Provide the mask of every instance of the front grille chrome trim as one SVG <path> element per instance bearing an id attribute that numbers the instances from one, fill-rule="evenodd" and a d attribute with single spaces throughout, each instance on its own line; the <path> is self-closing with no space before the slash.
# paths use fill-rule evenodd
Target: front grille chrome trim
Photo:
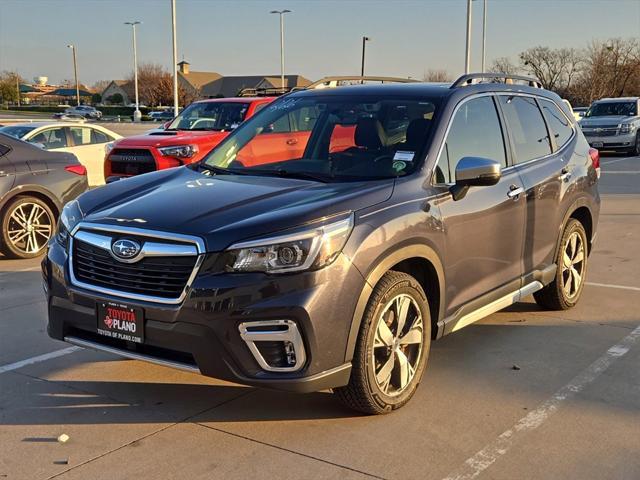
<path id="1" fill-rule="evenodd" d="M 63 341 L 81 347 L 108 353 L 134 360 L 143 361 L 167 367 L 183 370 L 194 373 L 200 374 L 201 372 L 197 366 L 185 363 L 167 360 L 148 355 L 121 349 L 86 340 L 72 336 L 65 336 Z"/>
<path id="2" fill-rule="evenodd" d="M 197 275 L 205 257 L 205 250 L 204 241 L 199 237 L 148 230 L 132 227 L 124 227 L 80 222 L 73 230 L 69 239 L 68 269 L 71 283 L 72 285 L 95 293 L 122 298 L 126 300 L 131 300 L 168 305 L 176 305 L 182 303 L 190 290 L 191 286 Z M 110 233 L 137 235 L 145 237 L 184 242 L 193 244 L 196 250 L 192 255 L 198 254 L 194 267 L 180 295 L 175 298 L 169 298 L 135 293 L 94 285 L 81 281 L 75 276 L 73 258 L 74 248 L 73 243 L 76 236 L 80 240 L 85 241 L 81 234 L 87 230 L 103 231 Z M 95 246 L 110 251 L 110 241 L 108 247 L 104 244 Z M 99 236 L 105 239 L 110 239 L 106 236 Z"/>

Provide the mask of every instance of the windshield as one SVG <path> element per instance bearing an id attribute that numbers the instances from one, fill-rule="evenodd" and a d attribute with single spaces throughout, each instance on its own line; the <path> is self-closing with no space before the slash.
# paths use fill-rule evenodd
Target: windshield
<path id="1" fill-rule="evenodd" d="M 37 127 L 31 126 L 22 126 L 16 125 L 14 126 L 8 126 L 0 127 L 0 132 L 12 136 L 12 137 L 20 139 Z"/>
<path id="2" fill-rule="evenodd" d="M 636 109 L 636 102 L 602 102 L 602 103 L 594 103 L 587 113 L 585 117 L 608 116 L 634 116 L 637 114 Z"/>
<path id="3" fill-rule="evenodd" d="M 224 168 L 238 174 L 259 175 L 273 175 L 312 178 L 321 181 L 356 180 L 394 177 L 408 174 L 415 169 L 437 112 L 438 100 L 425 98 L 373 97 L 319 96 L 284 97 L 267 106 L 226 139 L 204 159 L 204 167 L 214 167 L 217 172 Z"/>
<path id="4" fill-rule="evenodd" d="M 231 130 L 237 127 L 243 121 L 249 107 L 249 103 L 231 102 L 199 102 L 190 105 L 172 121 L 166 130 L 207 130 L 220 131 Z"/>

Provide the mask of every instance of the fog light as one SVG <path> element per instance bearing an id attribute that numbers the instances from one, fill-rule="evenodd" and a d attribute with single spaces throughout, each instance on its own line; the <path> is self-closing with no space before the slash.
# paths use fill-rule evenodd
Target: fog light
<path id="1" fill-rule="evenodd" d="M 271 320 L 263 321 L 245 322 L 239 325 L 240 334 L 257 362 L 262 369 L 273 372 L 293 372 L 302 368 L 306 360 L 306 355 L 302 337 L 295 322 L 288 320 Z"/>

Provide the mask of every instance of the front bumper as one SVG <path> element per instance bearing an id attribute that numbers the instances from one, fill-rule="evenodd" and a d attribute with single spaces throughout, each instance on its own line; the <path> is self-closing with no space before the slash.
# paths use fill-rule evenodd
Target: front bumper
<path id="1" fill-rule="evenodd" d="M 635 131 L 632 133 L 623 135 L 601 136 L 592 135 L 588 132 L 584 133 L 585 136 L 590 146 L 604 150 L 627 150 L 634 147 L 636 136 Z"/>
<path id="2" fill-rule="evenodd" d="M 123 297 L 104 295 L 74 286 L 70 282 L 67 252 L 53 240 L 43 261 L 44 284 L 48 303 L 48 333 L 53 338 L 131 358 L 149 361 L 201 373 L 208 376 L 244 384 L 301 392 L 317 391 L 348 384 L 352 364 L 345 359 L 350 328 L 358 296 L 365 283 L 363 277 L 343 254 L 333 264 L 320 271 L 286 275 L 242 274 L 198 274 L 185 299 L 180 305 L 163 305 L 149 302 L 131 301 Z M 298 371 L 285 373 L 268 371 L 262 368 L 247 344 L 241 337 L 240 323 L 281 319 L 295 322 L 302 336 L 306 355 L 304 366 Z M 97 335 L 97 301 L 113 301 L 144 308 L 145 344 L 137 344 Z"/>

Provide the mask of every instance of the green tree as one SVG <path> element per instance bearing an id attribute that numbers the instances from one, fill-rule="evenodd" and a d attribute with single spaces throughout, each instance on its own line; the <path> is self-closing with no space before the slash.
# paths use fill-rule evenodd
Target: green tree
<path id="1" fill-rule="evenodd" d="M 9 102 L 16 102 L 18 99 L 18 84 L 24 83 L 24 79 L 16 72 L 4 71 L 0 73 L 0 102 L 4 103 Z"/>
<path id="2" fill-rule="evenodd" d="M 111 95 L 106 99 L 108 103 L 113 104 L 123 104 L 124 100 L 123 96 L 119 93 L 114 93 L 116 94 Z"/>

